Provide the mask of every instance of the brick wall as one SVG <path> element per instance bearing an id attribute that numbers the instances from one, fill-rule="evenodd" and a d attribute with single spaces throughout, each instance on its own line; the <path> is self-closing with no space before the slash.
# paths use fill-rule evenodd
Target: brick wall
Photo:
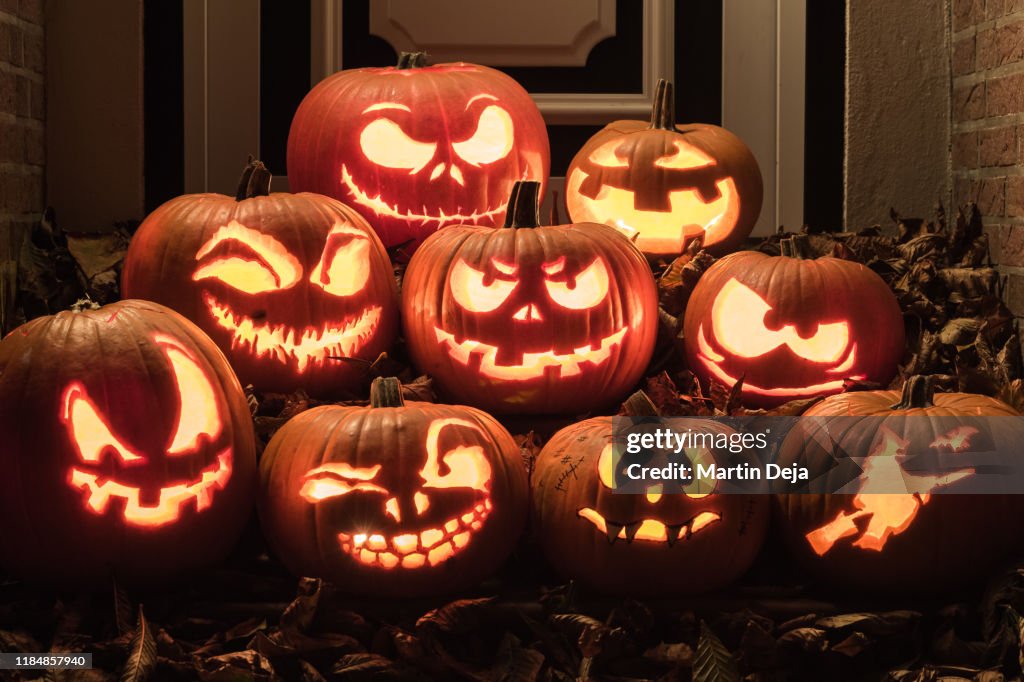
<path id="1" fill-rule="evenodd" d="M 1007 275 L 1007 300 L 1015 315 L 1024 316 L 1024 0 L 952 0 L 952 168 L 954 179 L 954 200 L 958 205 L 970 200 L 977 202 L 990 235 L 992 255 Z"/>
<path id="2" fill-rule="evenodd" d="M 12 239 L 18 228 L 37 220 L 44 206 L 44 173 L 45 153 L 44 130 L 44 81 L 45 59 L 43 17 L 43 0 L 0 0 L 0 235 Z M 4 248 L 4 239 L 0 239 L 0 253 Z"/>

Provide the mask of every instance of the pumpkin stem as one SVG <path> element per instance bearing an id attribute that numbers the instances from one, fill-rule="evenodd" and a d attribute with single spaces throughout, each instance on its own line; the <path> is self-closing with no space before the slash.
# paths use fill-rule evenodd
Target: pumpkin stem
<path id="1" fill-rule="evenodd" d="M 269 196 L 272 175 L 263 163 L 250 155 L 247 164 L 243 170 L 236 192 L 236 201 L 240 201 L 257 196 Z"/>
<path id="2" fill-rule="evenodd" d="M 374 408 L 391 407 L 401 407 L 405 404 L 402 395 L 402 389 L 401 384 L 397 378 L 393 377 L 378 377 L 371 382 L 370 393 L 370 406 Z"/>
<path id="3" fill-rule="evenodd" d="M 676 132 L 675 123 L 675 114 L 673 85 L 664 79 L 660 79 L 656 87 L 652 112 L 650 128 L 666 130 Z"/>
<path id="4" fill-rule="evenodd" d="M 908 378 L 903 384 L 900 401 L 892 406 L 891 409 L 900 410 L 931 407 L 933 405 L 934 385 L 931 376 L 915 375 Z"/>
<path id="5" fill-rule="evenodd" d="M 535 228 L 541 226 L 539 199 L 540 189 L 540 181 L 517 181 L 514 185 L 510 195 L 504 227 L 509 228 Z"/>
<path id="6" fill-rule="evenodd" d="M 89 310 L 96 310 L 102 307 L 87 295 L 83 298 L 79 299 L 74 303 L 70 307 L 71 312 L 78 313 Z"/>
<path id="7" fill-rule="evenodd" d="M 646 393 L 642 390 L 638 390 L 623 402 L 621 408 L 620 413 L 628 416 L 660 416 L 660 412 L 657 407 Z"/>
<path id="8" fill-rule="evenodd" d="M 780 242 L 781 255 L 785 257 L 804 259 L 813 259 L 813 254 L 810 248 L 809 237 L 805 234 L 795 234 L 790 237 L 782 239 Z"/>
<path id="9" fill-rule="evenodd" d="M 401 69 L 421 68 L 427 66 L 427 53 L 422 52 L 401 52 L 399 56 L 396 68 Z"/>

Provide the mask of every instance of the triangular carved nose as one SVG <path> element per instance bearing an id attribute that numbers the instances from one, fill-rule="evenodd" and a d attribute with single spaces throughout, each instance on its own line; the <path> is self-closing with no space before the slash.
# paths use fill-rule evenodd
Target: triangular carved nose
<path id="1" fill-rule="evenodd" d="M 525 321 L 542 321 L 543 317 L 537 307 L 532 304 L 528 304 L 516 312 L 513 316 L 514 320 Z"/>

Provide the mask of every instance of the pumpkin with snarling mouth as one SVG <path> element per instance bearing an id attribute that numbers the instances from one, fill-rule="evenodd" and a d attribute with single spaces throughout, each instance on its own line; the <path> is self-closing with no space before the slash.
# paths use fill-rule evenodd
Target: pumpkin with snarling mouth
<path id="1" fill-rule="evenodd" d="M 369 407 L 325 406 L 306 411 L 291 419 L 270 441 L 260 464 L 262 487 L 260 515 L 267 538 L 282 561 L 297 575 L 322 576 L 355 593 L 391 596 L 423 595 L 470 586 L 496 569 L 510 553 L 524 527 L 527 511 L 527 476 L 516 445 L 509 434 L 491 416 L 469 407 L 404 402 L 397 379 L 377 379 L 372 383 Z"/>
<path id="2" fill-rule="evenodd" d="M 549 153 L 546 127 L 536 106 L 525 90 L 505 74 L 486 67 L 464 63 L 426 65 L 423 53 L 402 53 L 397 67 L 355 69 L 338 72 L 316 85 L 299 106 L 289 131 L 287 163 L 291 188 L 331 195 L 356 208 L 373 226 L 387 247 L 406 244 L 405 251 L 410 253 L 425 237 L 448 224 L 497 225 L 505 214 L 507 197 L 513 182 L 524 179 L 547 180 Z"/>
<path id="3" fill-rule="evenodd" d="M 366 364 L 391 345 L 397 330 L 397 293 L 390 261 L 377 237 L 357 213 L 331 198 L 310 194 L 269 193 L 270 173 L 256 160 L 246 167 L 236 198 L 213 194 L 183 196 L 168 202 L 147 217 L 133 239 L 125 260 L 123 287 L 125 295 L 149 299 L 171 306 L 200 325 L 228 356 L 243 382 L 262 390 L 291 391 L 301 387 L 313 395 L 340 394 L 364 376 Z"/>
<path id="4" fill-rule="evenodd" d="M 18 575 L 64 582 L 107 581 L 112 574 L 129 583 L 151 583 L 217 560 L 231 548 L 250 512 L 255 490 L 254 440 L 246 399 L 224 356 L 198 328 L 174 312 L 154 303 L 128 300 L 104 307 L 36 319 L 9 334 L 0 344 L 0 430 L 5 442 L 0 458 L 8 474 L 0 492 L 0 543 L 21 549 L 5 553 L 4 562 Z M 68 555 L 76 557 L 74 571 L 64 570 Z"/>
<path id="5" fill-rule="evenodd" d="M 407 342 L 415 364 L 433 377 L 444 392 L 460 401 L 497 413 L 580 413 L 609 404 L 631 388 L 641 376 L 653 352 L 657 321 L 657 297 L 649 266 L 633 245 L 613 228 L 597 224 L 540 226 L 537 206 L 539 183 L 523 182 L 515 185 L 505 228 L 451 226 L 429 238 L 411 260 L 404 279 L 402 308 Z"/>
<path id="6" fill-rule="evenodd" d="M 659 595 L 705 592 L 724 586 L 742 574 L 753 561 L 766 535 L 770 500 L 764 495 L 717 494 L 713 482 L 699 480 L 684 482 L 653 482 L 638 494 L 613 491 L 624 478 L 625 460 L 614 456 L 611 417 L 598 417 L 563 428 L 546 444 L 537 459 L 532 476 L 533 515 L 540 542 L 549 561 L 565 578 L 575 580 L 599 591 L 616 594 Z M 711 464 L 715 454 L 701 447 L 685 451 L 689 464 Z M 693 419 L 693 428 L 707 433 L 732 433 L 724 424 Z"/>

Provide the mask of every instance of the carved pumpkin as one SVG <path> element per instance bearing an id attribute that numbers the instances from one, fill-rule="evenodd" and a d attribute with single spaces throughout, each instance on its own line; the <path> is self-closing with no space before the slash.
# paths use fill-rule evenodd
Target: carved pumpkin
<path id="1" fill-rule="evenodd" d="M 269 193 L 270 174 L 257 160 L 245 168 L 236 198 L 218 194 L 185 195 L 165 203 L 143 221 L 132 241 L 125 260 L 122 287 L 124 295 L 165 303 L 198 324 L 224 351 L 242 381 L 261 390 L 287 392 L 301 387 L 313 395 L 340 394 L 361 379 L 366 365 L 345 358 L 371 361 L 391 345 L 397 332 L 397 292 L 390 260 L 376 235 L 356 212 L 335 200 L 315 194 Z"/>
<path id="2" fill-rule="evenodd" d="M 625 120 L 612 122 L 589 140 L 574 157 L 566 175 L 566 202 L 571 219 L 578 222 L 599 222 L 618 228 L 635 240 L 638 247 L 651 258 L 673 258 L 683 252 L 688 242 L 701 235 L 705 249 L 721 254 L 738 246 L 751 232 L 760 212 L 764 192 L 760 171 L 753 154 L 739 138 L 721 127 L 703 124 L 675 125 L 672 85 L 663 80 L 658 83 L 651 122 Z"/>
<path id="3" fill-rule="evenodd" d="M 406 341 L 415 364 L 433 377 L 444 392 L 462 402 L 500 413 L 581 413 L 616 401 L 639 380 L 651 357 L 656 334 L 657 302 L 654 279 L 643 256 L 614 229 L 598 225 L 540 226 L 538 212 L 539 182 L 522 182 L 515 185 L 505 228 L 452 226 L 430 237 L 413 257 L 404 276 L 402 309 Z"/>
<path id="4" fill-rule="evenodd" d="M 806 258 L 806 235 L 799 235 L 782 241 L 783 254 L 780 258 L 753 251 L 738 252 L 720 259 L 703 274 L 688 301 L 684 321 L 685 349 L 691 369 L 706 382 L 711 378 L 729 388 L 743 376 L 742 402 L 756 406 L 769 406 L 796 399 L 841 392 L 845 377 L 885 384 L 893 377 L 904 349 L 904 331 L 901 311 L 892 291 L 878 275 L 861 264 L 836 258 Z"/>
<path id="5" fill-rule="evenodd" d="M 1020 443 L 1024 432 L 1018 413 L 1005 403 L 987 396 L 959 393 L 934 394 L 928 377 L 914 376 L 898 391 L 853 392 L 830 397 L 810 408 L 786 438 L 779 455 L 779 464 L 798 463 L 811 469 L 811 479 L 822 475 L 830 489 L 838 489 L 852 477 L 848 460 L 853 458 L 861 477 L 857 494 L 794 494 L 778 496 L 778 506 L 786 540 L 811 575 L 832 585 L 869 590 L 941 591 L 985 574 L 1021 545 L 1021 532 L 999 520 L 1020 518 L 1024 512 L 1024 495 L 956 494 L 956 486 L 966 484 L 974 471 L 956 462 L 968 454 L 991 451 L 998 431 L 1003 442 Z M 893 494 L 893 487 L 912 480 L 914 493 Z M 933 495 L 944 487 L 950 492 Z"/>
<path id="6" fill-rule="evenodd" d="M 647 487 L 645 494 L 614 493 L 613 487 L 618 476 L 612 445 L 613 417 L 597 417 L 567 427 L 556 433 L 539 454 L 532 476 L 533 516 L 545 556 L 561 575 L 605 593 L 660 596 L 711 591 L 730 583 L 750 567 L 766 535 L 770 505 L 767 495 L 718 494 L 704 480 L 687 483 L 660 482 Z M 706 420 L 693 420 L 693 429 L 709 433 L 731 433 L 726 425 Z M 686 452 L 691 464 L 708 461 L 714 455 L 702 448 Z"/>
<path id="7" fill-rule="evenodd" d="M 403 401 L 397 379 L 376 379 L 372 385 L 369 407 L 324 406 L 308 410 L 291 419 L 271 440 L 260 462 L 262 489 L 260 512 L 265 534 L 281 560 L 297 575 L 324 577 L 352 592 L 385 596 L 423 595 L 470 586 L 496 569 L 510 553 L 524 528 L 527 514 L 527 477 L 518 449 L 510 435 L 491 416 L 469 407 Z"/>
<path id="8" fill-rule="evenodd" d="M 100 308 L 35 319 L 11 332 L 0 344 L 0 463 L 5 473 L 0 486 L 0 544 L 10 549 L 2 553 L 2 562 L 11 571 L 24 577 L 67 583 L 109 582 L 111 575 L 129 583 L 152 583 L 217 561 L 231 549 L 251 511 L 256 488 L 254 438 L 246 399 L 224 356 L 198 328 L 169 309 L 144 301 L 123 301 Z"/>
<path id="9" fill-rule="evenodd" d="M 513 79 L 494 69 L 467 63 L 425 65 L 423 53 L 403 53 L 397 67 L 352 69 L 339 72 L 318 83 L 299 105 L 289 132 L 287 164 L 291 188 L 331 195 L 358 209 L 389 247 L 409 242 L 408 251 L 437 229 L 450 224 L 499 225 L 513 182 L 524 179 L 546 180 L 550 163 L 546 127 L 531 97 Z"/>

